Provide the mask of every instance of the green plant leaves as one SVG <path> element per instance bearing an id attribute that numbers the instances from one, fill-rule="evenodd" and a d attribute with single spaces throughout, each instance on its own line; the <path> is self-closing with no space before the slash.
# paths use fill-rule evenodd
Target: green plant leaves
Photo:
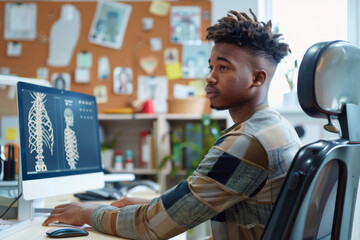
<path id="1" fill-rule="evenodd" d="M 203 158 L 213 145 L 217 139 L 221 136 L 220 132 L 220 128 L 217 120 L 212 120 L 210 115 L 203 115 L 201 119 L 201 123 L 200 127 L 202 127 L 203 139 L 203 148 L 201 149 L 195 144 L 188 142 L 182 140 L 172 134 L 170 137 L 172 143 L 176 146 L 171 154 L 163 157 L 158 166 L 159 171 L 170 161 L 171 163 L 171 169 L 169 175 L 174 176 L 180 169 L 181 163 L 178 161 L 182 161 L 182 153 L 185 148 L 190 148 L 197 152 L 201 152 L 200 156 L 192 162 L 192 166 L 191 169 L 187 169 L 187 175 L 186 177 L 190 176 L 193 172 L 199 165 Z"/>

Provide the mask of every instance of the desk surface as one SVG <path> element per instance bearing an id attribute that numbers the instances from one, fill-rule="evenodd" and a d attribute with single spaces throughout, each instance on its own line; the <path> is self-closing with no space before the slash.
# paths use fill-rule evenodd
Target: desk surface
<path id="1" fill-rule="evenodd" d="M 46 232 L 47 231 L 54 228 L 64 228 L 64 226 L 42 226 L 42 222 L 47 218 L 44 216 L 35 216 L 34 220 L 30 221 L 24 225 L 24 228 L 15 233 L 14 233 L 4 239 L 7 240 L 18 240 L 22 239 L 31 240 L 48 240 L 53 238 L 47 237 Z M 45 199 L 45 207 L 52 208 L 60 204 L 67 203 L 74 201 L 78 201 L 78 199 L 69 194 L 70 195 L 65 195 L 52 198 Z M 124 238 L 121 238 L 101 233 L 91 228 L 92 229 L 86 229 L 90 234 L 85 238 L 88 240 L 118 239 L 117 240 Z M 151 199 L 159 195 L 152 192 L 148 192 L 144 191 L 146 192 L 136 193 L 131 194 L 134 197 L 139 197 L 149 199 Z M 75 237 L 71 238 L 65 238 L 70 240 L 75 239 L 73 240 L 78 240 L 83 239 L 80 237 Z M 108 204 L 111 202 L 107 201 L 108 202 L 95 202 L 101 204 Z M 175 239 L 185 239 L 183 238 L 172 238 Z"/>
<path id="2" fill-rule="evenodd" d="M 18 240 L 22 239 L 31 240 L 48 240 L 52 238 L 47 237 L 46 232 L 47 231 L 54 228 L 62 228 L 64 227 L 52 226 L 43 226 L 41 225 L 42 223 L 45 219 L 45 217 L 35 217 L 34 220 L 30 221 L 28 225 L 23 229 L 5 238 L 7 240 Z M 90 233 L 89 234 L 86 238 L 88 240 L 94 240 L 111 239 L 115 239 L 119 240 L 124 238 L 121 238 L 109 235 L 103 234 L 97 231 L 93 230 L 87 230 L 89 229 L 86 230 Z M 71 240 L 73 239 L 75 240 L 79 240 L 82 238 L 78 237 L 73 237 L 71 238 L 65 238 Z"/>

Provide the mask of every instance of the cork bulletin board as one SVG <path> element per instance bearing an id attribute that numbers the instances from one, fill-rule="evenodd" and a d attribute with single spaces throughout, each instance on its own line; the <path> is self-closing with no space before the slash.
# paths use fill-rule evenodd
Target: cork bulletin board
<path id="1" fill-rule="evenodd" d="M 10 73 L 23 77 L 37 78 L 37 68 L 45 66 L 48 70 L 49 79 L 52 73 L 59 72 L 68 73 L 71 77 L 70 90 L 89 94 L 93 94 L 94 88 L 99 85 L 105 85 L 107 89 L 108 102 L 98 104 L 98 110 L 102 113 L 105 109 L 129 107 L 129 101 L 137 99 L 137 84 L 139 76 L 166 76 L 166 71 L 164 61 L 164 50 L 168 48 L 177 48 L 179 53 L 180 63 L 181 61 L 182 45 L 174 43 L 170 41 L 170 12 L 165 16 L 158 16 L 148 12 L 152 1 L 125 1 L 120 3 L 131 5 L 132 9 L 129 18 L 121 48 L 117 49 L 102 46 L 89 42 L 89 34 L 96 11 L 97 1 L 27 1 L 23 3 L 37 3 L 36 34 L 35 40 L 19 40 L 22 46 L 22 51 L 20 56 L 12 57 L 7 55 L 7 47 L 9 40 L 4 40 L 4 26 L 5 4 L 12 1 L 0 1 L 0 67 L 5 67 L 9 69 Z M 65 4 L 69 4 L 74 5 L 81 15 L 81 25 L 79 38 L 72 55 L 69 66 L 61 67 L 48 66 L 47 61 L 49 54 L 49 39 L 51 28 L 56 21 L 60 18 L 60 14 L 61 7 Z M 131 68 L 133 76 L 133 90 L 131 94 L 114 94 L 113 90 L 113 71 L 115 67 Z M 211 23 L 211 2 L 204 0 L 183 0 L 181 1 L 169 1 L 171 6 L 199 6 L 201 9 L 201 39 L 204 40 L 206 29 Z M 92 54 L 92 66 L 89 70 L 90 76 L 90 81 L 86 83 L 78 83 L 74 81 L 74 75 L 76 68 L 76 55 L 81 52 L 88 52 Z M 150 75 L 141 68 L 139 62 L 140 57 L 149 55 L 155 56 L 158 63 L 152 75 Z M 108 79 L 104 80 L 98 80 L 98 59 L 103 56 L 107 56 L 109 60 L 110 70 Z M 185 78 L 179 78 L 168 81 L 168 96 L 172 97 L 174 84 L 179 83 L 186 84 L 193 79 Z M 149 43 L 151 38 L 161 38 L 162 42 L 162 50 L 156 51 L 152 50 Z M 151 31 L 143 31 L 143 18 L 153 18 L 153 27 Z"/>

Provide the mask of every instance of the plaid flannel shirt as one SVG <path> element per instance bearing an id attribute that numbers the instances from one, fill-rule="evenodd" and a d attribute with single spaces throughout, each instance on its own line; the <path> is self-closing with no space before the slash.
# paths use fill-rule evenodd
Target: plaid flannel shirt
<path id="1" fill-rule="evenodd" d="M 91 216 L 91 222 L 94 228 L 102 232 L 132 239 L 167 239 L 194 227 L 207 220 L 211 219 L 212 233 L 212 239 L 259 239 L 274 202 L 279 192 L 288 169 L 294 156 L 300 147 L 300 141 L 292 125 L 276 111 L 270 109 L 266 104 L 256 108 L 241 122 L 222 132 L 222 136 L 217 140 L 202 161 L 192 176 L 164 193 L 159 197 L 152 200 L 150 204 L 134 205 L 118 208 L 110 206 L 101 206 L 96 209 Z"/>

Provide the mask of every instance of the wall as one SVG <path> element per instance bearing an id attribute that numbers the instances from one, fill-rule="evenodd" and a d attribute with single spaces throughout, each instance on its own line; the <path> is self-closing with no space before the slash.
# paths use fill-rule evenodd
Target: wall
<path id="1" fill-rule="evenodd" d="M 122 48 L 118 50 L 105 47 L 89 43 L 88 38 L 89 31 L 96 9 L 96 1 L 76 1 L 72 2 L 58 1 L 33 1 L 38 4 L 37 9 L 38 14 L 37 19 L 37 25 L 38 37 L 33 41 L 19 41 L 22 45 L 22 53 L 20 57 L 6 57 L 6 47 L 9 40 L 4 40 L 2 35 L 0 35 L 0 67 L 10 67 L 10 73 L 25 77 L 36 78 L 36 67 L 49 67 L 48 79 L 51 79 L 51 74 L 61 72 L 69 73 L 71 77 L 71 90 L 92 94 L 95 86 L 100 85 L 106 86 L 108 90 L 108 102 L 98 104 L 99 112 L 103 112 L 105 109 L 127 107 L 129 106 L 129 102 L 137 98 L 137 77 L 141 75 L 148 75 L 140 69 L 138 61 L 141 56 L 150 55 L 155 55 L 158 60 L 158 67 L 153 75 L 160 76 L 165 76 L 165 67 L 163 63 L 163 51 L 155 52 L 151 50 L 148 42 L 151 37 L 162 37 L 163 41 L 163 50 L 167 47 L 174 47 L 178 49 L 181 56 L 181 46 L 178 44 L 171 44 L 169 30 L 169 16 L 159 17 L 153 15 L 148 12 L 151 1 L 125 1 L 124 3 L 132 5 L 132 10 Z M 51 26 L 60 18 L 60 7 L 66 3 L 74 4 L 81 13 L 81 32 L 78 44 L 76 46 L 69 66 L 63 67 L 51 67 L 47 66 L 46 61 L 49 54 L 49 41 Z M 206 11 L 211 11 L 210 20 L 202 19 L 202 39 L 204 39 L 206 26 L 207 27 L 228 13 L 231 9 L 248 12 L 249 7 L 253 9 L 256 14 L 258 11 L 258 1 L 246 0 L 235 1 L 231 0 L 195 1 L 178 1 L 170 2 L 172 6 L 179 5 L 201 6 L 203 12 Z M 131 67 L 133 70 L 133 80 L 134 86 L 133 93 L 129 95 L 119 95 L 113 93 L 112 71 L 116 66 L 125 67 Z M 90 73 L 91 79 L 89 84 L 80 84 L 74 83 L 74 74 L 76 62 L 76 55 L 83 50 L 92 53 L 92 66 Z M 97 78 L 97 59 L 102 56 L 109 56 L 111 72 L 108 80 L 100 82 Z M 148 32 L 143 32 L 141 20 L 145 17 L 150 17 L 154 19 L 154 27 L 152 31 Z M 174 84 L 179 83 L 187 84 L 192 79 L 176 79 L 168 82 L 169 95 L 171 98 Z M 0 1 L 0 16 L 3 16 L 0 21 L 4 21 L 5 14 L 4 9 L 5 3 L 11 1 Z M 0 24 L 0 32 L 4 33 L 4 24 Z M 206 108 L 204 112 L 209 113 L 210 109 Z"/>
<path id="2" fill-rule="evenodd" d="M 258 1 L 256 0 L 212 0 L 212 10 L 213 8 L 212 17 L 212 22 L 213 24 L 217 22 L 217 20 L 221 18 L 226 15 L 229 10 L 242 11 L 248 13 L 250 8 L 255 12 L 253 13 L 258 14 Z"/>
<path id="3" fill-rule="evenodd" d="M 132 10 L 121 49 L 115 49 L 93 44 L 88 41 L 88 37 L 92 22 L 96 11 L 97 1 L 34 1 L 37 5 L 37 35 L 36 39 L 31 41 L 19 40 L 22 45 L 22 54 L 18 57 L 7 57 L 6 55 L 8 40 L 3 40 L 4 24 L 0 24 L 0 67 L 4 66 L 10 68 L 10 73 L 20 76 L 34 78 L 38 67 L 48 67 L 49 71 L 48 78 L 54 73 L 63 72 L 71 74 L 71 90 L 92 94 L 94 93 L 94 86 L 103 85 L 107 87 L 108 99 L 107 103 L 98 103 L 99 112 L 103 112 L 105 109 L 127 107 L 129 106 L 129 102 L 137 98 L 137 80 L 139 76 L 166 76 L 164 61 L 164 49 L 172 47 L 179 49 L 180 61 L 182 45 L 170 43 L 170 18 L 169 14 L 165 16 L 155 16 L 149 12 L 151 1 L 121 1 L 121 2 L 132 6 Z M 69 65 L 64 67 L 55 67 L 47 65 L 47 60 L 49 53 L 49 41 L 51 29 L 54 24 L 60 17 L 61 6 L 65 4 L 72 4 L 81 12 L 81 31 L 80 36 Z M 123 67 L 131 67 L 133 71 L 133 91 L 130 95 L 120 94 L 116 94 L 112 91 L 113 87 L 113 78 L 112 71 L 116 66 Z M 92 53 L 92 67 L 90 70 L 90 83 L 74 83 L 74 74 L 76 66 L 76 55 L 82 51 L 86 51 Z M 211 23 L 211 2 L 198 0 L 190 1 L 182 0 L 184 1 L 170 1 L 171 6 L 200 6 L 202 11 L 202 16 L 207 12 L 209 13 L 208 18 L 204 17 L 201 18 L 201 39 L 204 39 L 205 34 L 205 30 Z M 104 81 L 99 81 L 97 77 L 97 69 L 98 59 L 102 56 L 108 56 L 110 63 L 110 75 L 108 79 Z M 151 74 L 144 72 L 141 68 L 139 63 L 140 57 L 152 55 L 157 59 L 158 63 L 155 71 Z M 149 44 L 150 38 L 162 38 L 162 51 L 152 51 Z M 153 30 L 146 32 L 142 30 L 142 20 L 144 17 L 153 18 L 154 22 Z M 172 97 L 173 87 L 175 83 L 182 83 L 186 84 L 193 79 L 180 78 L 168 82 L 169 97 Z M 0 1 L 0 21 L 4 21 L 4 3 L 12 1 Z"/>

